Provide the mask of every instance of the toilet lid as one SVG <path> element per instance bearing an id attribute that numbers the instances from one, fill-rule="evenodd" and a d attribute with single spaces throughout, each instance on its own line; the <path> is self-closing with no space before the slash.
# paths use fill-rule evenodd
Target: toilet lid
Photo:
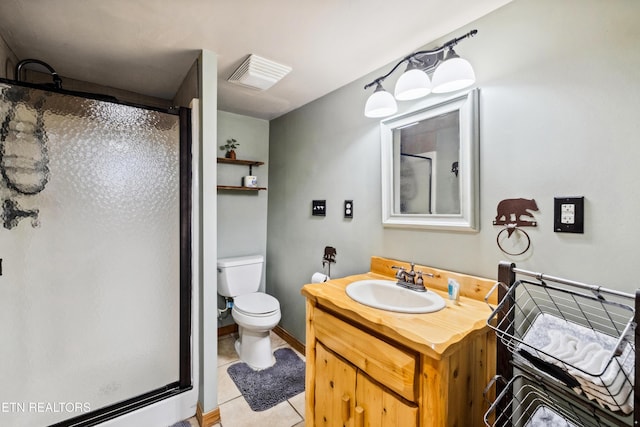
<path id="1" fill-rule="evenodd" d="M 279 310 L 280 306 L 278 300 L 272 296 L 261 292 L 256 292 L 249 294 L 241 295 L 234 297 L 234 308 L 246 313 L 253 314 L 261 314 L 270 313 Z"/>

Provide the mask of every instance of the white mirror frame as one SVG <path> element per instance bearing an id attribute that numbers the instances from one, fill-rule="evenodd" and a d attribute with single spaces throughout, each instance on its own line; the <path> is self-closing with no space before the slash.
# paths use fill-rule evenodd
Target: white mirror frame
<path id="1" fill-rule="evenodd" d="M 479 201 L 479 121 L 478 88 L 463 94 L 436 103 L 416 111 L 392 117 L 381 121 L 381 151 L 382 203 L 382 221 L 384 226 L 408 228 L 419 228 L 473 232 L 479 230 Z M 460 134 L 459 139 L 460 145 L 459 158 L 460 214 L 402 214 L 394 212 L 393 155 L 393 130 L 410 124 L 454 111 L 459 111 Z"/>

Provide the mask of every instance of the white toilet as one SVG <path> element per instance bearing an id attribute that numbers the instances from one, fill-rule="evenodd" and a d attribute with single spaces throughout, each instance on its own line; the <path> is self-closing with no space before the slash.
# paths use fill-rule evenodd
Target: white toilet
<path id="1" fill-rule="evenodd" d="M 261 279 L 264 258 L 260 255 L 218 259 L 217 265 L 218 277 L 218 293 L 223 296 L 233 298 L 232 316 L 239 328 L 239 338 L 235 344 L 235 348 L 241 360 L 256 370 L 271 367 L 274 363 L 271 349 L 270 332 L 278 323 L 281 318 L 280 306 L 278 300 L 272 296 L 258 291 Z"/>

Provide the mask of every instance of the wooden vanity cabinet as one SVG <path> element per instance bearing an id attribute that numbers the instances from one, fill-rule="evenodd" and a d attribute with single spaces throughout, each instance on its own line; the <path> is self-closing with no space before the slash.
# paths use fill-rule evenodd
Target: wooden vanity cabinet
<path id="1" fill-rule="evenodd" d="M 483 415 L 487 408 L 481 393 L 495 371 L 493 347 L 496 343 L 490 334 L 481 334 L 468 338 L 459 350 L 441 359 L 435 359 L 407 348 L 402 344 L 376 334 L 307 302 L 307 320 L 306 427 L 471 427 L 483 425 Z"/>
<path id="2" fill-rule="evenodd" d="M 484 427 L 483 416 L 489 406 L 483 397 L 483 390 L 495 373 L 495 336 L 486 325 L 489 310 L 485 302 L 467 297 L 458 305 L 449 305 L 440 312 L 424 315 L 390 313 L 360 305 L 349 299 L 343 289 L 353 281 L 380 277 L 375 272 L 304 286 L 301 293 L 306 297 L 306 427 Z M 468 292 L 482 293 L 495 282 L 485 279 L 481 283 L 475 278 L 469 280 Z M 460 275 L 459 281 L 468 280 Z"/>
<path id="3" fill-rule="evenodd" d="M 315 394 L 323 398 L 318 399 L 314 416 L 315 425 L 330 427 L 353 427 L 351 416 L 354 412 L 355 408 L 356 368 L 327 350 L 319 343 L 316 350 L 315 373 L 316 371 Z"/>
<path id="4" fill-rule="evenodd" d="M 314 413 L 314 421 L 316 426 L 336 427 L 394 427 L 398 426 L 409 427 L 416 427 L 418 410 L 415 404 L 406 402 L 374 381 L 357 368 L 325 348 L 322 344 L 318 343 L 316 347 L 315 378 L 315 389 L 316 403 Z"/>
<path id="5" fill-rule="evenodd" d="M 357 374 L 356 403 L 357 407 L 362 408 L 362 412 L 356 411 L 355 420 L 356 422 L 355 427 L 362 427 L 366 426 L 377 427 L 394 427 L 399 426 L 414 427 L 418 427 L 418 407 L 414 404 L 407 403 L 372 380 L 361 372 Z"/>

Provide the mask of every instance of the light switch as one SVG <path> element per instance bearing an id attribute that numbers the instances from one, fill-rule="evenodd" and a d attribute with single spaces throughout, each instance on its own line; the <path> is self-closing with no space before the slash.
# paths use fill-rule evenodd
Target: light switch
<path id="1" fill-rule="evenodd" d="M 584 197 L 556 197 L 554 200 L 554 231 L 557 232 L 580 233 L 584 233 Z"/>
<path id="2" fill-rule="evenodd" d="M 312 203 L 312 215 L 315 216 L 326 216 L 326 200 L 313 200 Z"/>

